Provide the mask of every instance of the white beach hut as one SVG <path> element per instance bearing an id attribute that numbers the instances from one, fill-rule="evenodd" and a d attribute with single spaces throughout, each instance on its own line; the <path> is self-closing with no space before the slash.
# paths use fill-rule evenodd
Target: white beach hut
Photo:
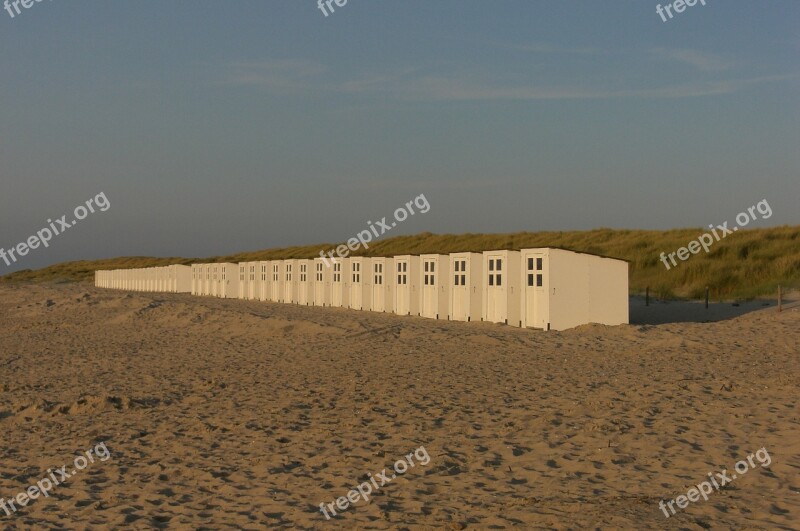
<path id="1" fill-rule="evenodd" d="M 521 326 L 520 315 L 520 251 L 499 250 L 497 251 L 487 251 L 483 253 L 484 281 L 483 280 L 484 295 L 482 317 L 484 321 L 508 324 L 514 326 Z"/>
<path id="2" fill-rule="evenodd" d="M 420 316 L 437 319 L 447 319 L 449 310 L 450 278 L 449 270 L 450 260 L 449 255 L 434 254 L 420 255 L 421 266 L 420 277 Z"/>
<path id="3" fill-rule="evenodd" d="M 248 300 L 252 300 L 257 298 L 257 272 L 258 262 L 240 262 L 238 265 L 238 277 L 239 281 L 238 292 L 238 298 Z"/>
<path id="4" fill-rule="evenodd" d="M 283 270 L 283 260 L 270 260 L 271 276 L 271 283 L 269 300 L 272 302 L 283 302 L 284 296 L 285 278 L 285 274 Z"/>
<path id="5" fill-rule="evenodd" d="M 313 304 L 316 306 L 331 306 L 331 285 L 333 270 L 330 259 L 315 258 L 313 261 L 314 274 L 313 279 Z"/>
<path id="6" fill-rule="evenodd" d="M 297 303 L 301 305 L 313 305 L 314 297 L 314 277 L 312 272 L 314 261 L 313 259 L 301 259 L 297 261 L 298 273 L 298 292 Z"/>
<path id="7" fill-rule="evenodd" d="M 169 271 L 170 281 L 170 290 L 175 293 L 191 293 L 192 287 L 192 271 L 190 266 L 182 265 L 174 265 L 169 266 L 170 272 Z"/>
<path id="8" fill-rule="evenodd" d="M 399 315 L 419 315 L 419 288 L 418 283 L 420 279 L 420 257 L 415 255 L 401 255 L 393 257 L 394 269 L 394 312 Z"/>
<path id="9" fill-rule="evenodd" d="M 349 261 L 350 265 L 350 271 L 349 280 L 350 284 L 349 303 L 349 308 L 360 310 L 370 310 L 372 299 L 372 281 L 369 268 L 371 263 L 371 259 L 366 257 L 350 257 Z"/>
<path id="10" fill-rule="evenodd" d="M 217 277 L 216 282 L 216 291 L 215 296 L 222 298 L 238 298 L 239 288 L 238 264 L 232 263 L 216 263 L 214 265 Z"/>
<path id="11" fill-rule="evenodd" d="M 201 296 L 203 293 L 203 273 L 203 264 L 193 264 L 192 267 L 195 271 L 196 277 L 194 280 L 194 288 L 192 292 L 193 295 Z"/>
<path id="12" fill-rule="evenodd" d="M 299 298 L 298 281 L 298 260 L 294 259 L 290 259 L 288 260 L 283 260 L 284 276 L 284 297 L 282 302 L 287 303 L 297 303 Z"/>
<path id="13" fill-rule="evenodd" d="M 238 298 L 243 299 L 248 299 L 247 295 L 249 287 L 249 278 L 247 274 L 248 264 L 247 262 L 239 262 L 238 265 L 238 277 L 239 281 L 238 292 Z"/>
<path id="14" fill-rule="evenodd" d="M 221 269 L 219 263 L 211 263 L 210 266 L 211 275 L 210 290 L 210 295 L 214 297 L 219 297 L 220 287 Z"/>
<path id="15" fill-rule="evenodd" d="M 162 293 L 171 292 L 170 281 L 170 266 L 160 266 L 156 268 L 155 275 L 156 280 L 155 285 L 154 291 Z"/>
<path id="16" fill-rule="evenodd" d="M 199 265 L 199 295 L 204 296 L 208 296 L 210 292 L 210 269 L 208 263 L 204 263 Z"/>
<path id="17" fill-rule="evenodd" d="M 255 300 L 258 298 L 259 286 L 259 279 L 260 279 L 258 270 L 259 266 L 259 262 L 252 261 L 247 263 L 246 275 L 248 283 L 246 293 L 247 300 Z"/>
<path id="18" fill-rule="evenodd" d="M 201 294 L 205 296 L 212 296 L 212 288 L 213 282 L 212 277 L 213 269 L 212 264 L 206 263 L 202 265 L 203 278 L 202 289 Z"/>
<path id="19" fill-rule="evenodd" d="M 330 259 L 332 272 L 331 275 L 331 301 L 330 306 L 349 308 L 349 262 L 350 258 L 337 258 Z"/>
<path id="20" fill-rule="evenodd" d="M 522 326 L 544 329 L 562 330 L 589 323 L 612 325 L 629 323 L 628 278 L 628 263 L 622 260 L 554 248 L 521 249 L 522 267 L 521 283 L 523 287 L 520 310 Z"/>
<path id="21" fill-rule="evenodd" d="M 483 284 L 484 279 L 483 270 L 483 258 L 480 253 L 465 252 L 461 253 L 450 253 L 451 282 L 450 289 L 449 315 L 451 320 L 464 321 L 480 321 L 482 316 Z"/>
<path id="22" fill-rule="evenodd" d="M 192 276 L 191 295 L 201 295 L 201 272 L 202 268 L 201 264 L 191 264 L 191 271 Z"/>
<path id="23" fill-rule="evenodd" d="M 259 261 L 257 268 L 258 273 L 257 276 L 258 280 L 257 287 L 258 301 L 268 301 L 271 287 L 271 267 L 269 261 Z"/>
<path id="24" fill-rule="evenodd" d="M 394 279 L 393 268 L 394 262 L 393 258 L 375 257 L 371 258 L 372 278 L 372 299 L 371 310 L 381 312 L 392 312 L 394 307 Z"/>

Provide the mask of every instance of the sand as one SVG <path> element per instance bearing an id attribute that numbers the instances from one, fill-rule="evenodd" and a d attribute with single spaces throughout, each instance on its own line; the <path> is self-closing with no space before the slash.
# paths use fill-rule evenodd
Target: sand
<path id="1" fill-rule="evenodd" d="M 112 457 L 97 461 L 10 516 L 0 510 L 0 528 L 119 529 L 510 529 L 708 529 L 793 529 L 800 520 L 800 424 L 797 411 L 800 377 L 800 310 L 795 303 L 778 314 L 772 306 L 713 323 L 670 322 L 658 325 L 586 326 L 563 332 L 543 332 L 483 323 L 459 323 L 346 310 L 163 294 L 132 294 L 75 284 L 0 287 L 0 497 L 9 499 L 62 465 L 72 465 L 74 456 L 104 441 Z M 318 509 L 423 445 L 431 458 L 382 487 L 368 503 L 360 501 L 328 522 Z M 674 497 L 764 447 L 772 459 L 769 467 L 756 466 L 721 489 L 666 518 L 657 503 Z"/>

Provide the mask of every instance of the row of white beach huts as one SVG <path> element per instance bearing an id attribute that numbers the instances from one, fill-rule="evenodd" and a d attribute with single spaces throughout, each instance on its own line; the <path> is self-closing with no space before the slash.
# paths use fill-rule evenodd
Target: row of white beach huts
<path id="1" fill-rule="evenodd" d="M 517 251 L 506 250 L 444 254 L 405 255 L 390 257 L 367 257 L 294 259 L 236 263 L 205 263 L 125 270 L 97 271 L 95 281 L 97 287 L 138 291 L 188 293 L 195 295 L 256 300 L 324 307 L 339 307 L 461 321 L 486 321 L 533 328 L 561 330 L 588 323 L 614 325 L 628 323 L 628 263 L 621 260 L 555 248 L 536 248 Z"/>

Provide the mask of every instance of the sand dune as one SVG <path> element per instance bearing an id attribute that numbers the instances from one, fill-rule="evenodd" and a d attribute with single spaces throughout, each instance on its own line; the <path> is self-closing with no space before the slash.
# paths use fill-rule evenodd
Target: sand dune
<path id="1" fill-rule="evenodd" d="M 779 314 L 772 307 L 720 322 L 607 327 L 591 325 L 564 332 L 529 331 L 482 323 L 456 323 L 365 312 L 163 294 L 135 294 L 98 290 L 83 284 L 0 286 L 0 497 L 9 499 L 98 442 L 105 442 L 112 457 L 98 461 L 9 517 L 0 509 L 0 526 L 7 529 L 50 528 L 290 529 L 498 529 L 513 528 L 696 529 L 711 528 L 794 529 L 800 519 L 800 422 L 797 411 L 800 376 L 800 312 L 796 305 Z M 356 484 L 424 444 L 432 459 L 381 488 L 369 503 L 360 502 L 327 522 L 318 505 L 344 495 Z M 769 468 L 758 467 L 667 520 L 657 503 L 676 498 L 717 470 L 721 471 L 764 446 L 773 460 Z"/>

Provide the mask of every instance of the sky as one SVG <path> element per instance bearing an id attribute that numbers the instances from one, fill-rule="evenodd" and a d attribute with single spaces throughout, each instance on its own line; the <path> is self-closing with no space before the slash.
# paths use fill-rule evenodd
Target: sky
<path id="1" fill-rule="evenodd" d="M 661 229 L 718 225 L 766 198 L 774 213 L 752 227 L 800 224 L 800 1 L 705 0 L 663 22 L 652 0 L 569 1 L 455 0 L 350 0 L 323 13 L 314 0 L 186 1 L 46 1 L 0 14 L 0 247 L 10 249 L 42 229 L 102 192 L 110 203 L 13 263 L 0 263 L 0 274 L 71 260 L 129 256 L 203 257 L 286 246 L 343 241 L 422 194 L 431 210 L 411 216 L 383 237 L 420 233 L 485 233 L 602 228 Z"/>

